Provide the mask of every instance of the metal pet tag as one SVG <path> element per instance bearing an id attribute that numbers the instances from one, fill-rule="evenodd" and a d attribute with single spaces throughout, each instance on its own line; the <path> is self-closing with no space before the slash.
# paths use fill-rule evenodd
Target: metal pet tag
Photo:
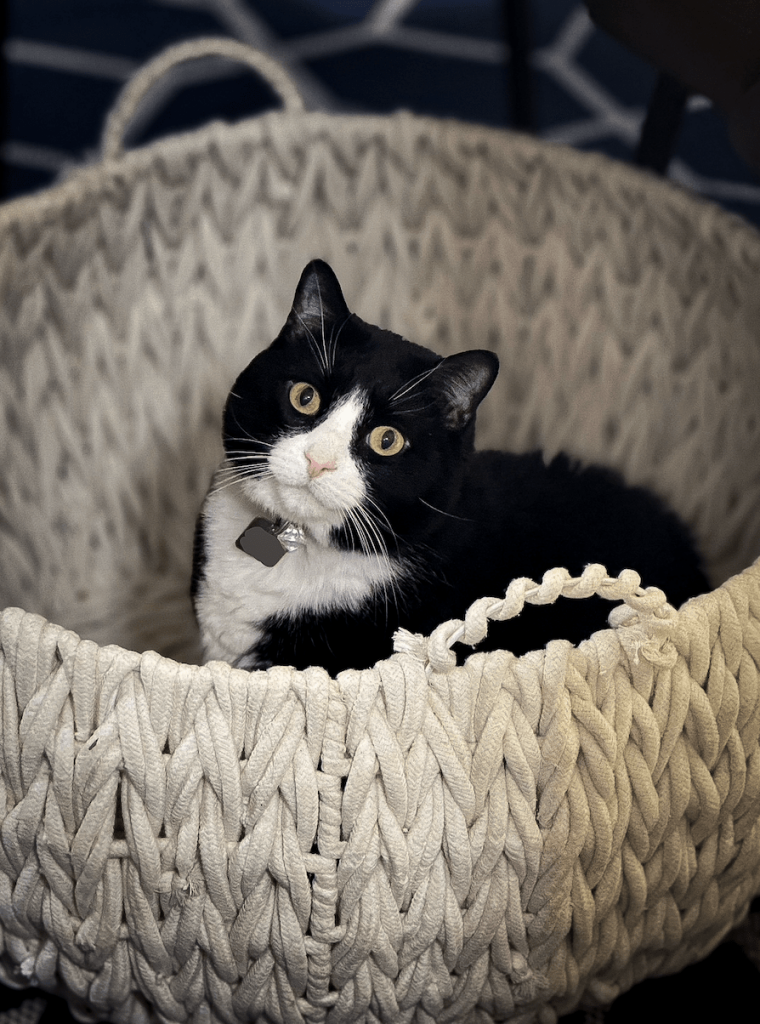
<path id="1" fill-rule="evenodd" d="M 273 567 L 283 556 L 287 550 L 279 540 L 276 530 L 276 524 L 263 517 L 256 517 L 238 538 L 235 545 L 244 552 L 253 557 L 258 561 L 268 567 Z"/>
<path id="2" fill-rule="evenodd" d="M 301 527 L 287 522 L 276 523 L 263 517 L 256 517 L 236 541 L 236 546 L 266 566 L 273 567 L 287 553 L 295 550 L 304 543 L 304 533 Z"/>

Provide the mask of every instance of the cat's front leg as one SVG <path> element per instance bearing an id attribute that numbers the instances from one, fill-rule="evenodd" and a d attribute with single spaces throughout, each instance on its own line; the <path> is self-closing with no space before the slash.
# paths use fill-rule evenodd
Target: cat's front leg
<path id="1" fill-rule="evenodd" d="M 303 611 L 296 616 L 277 616 L 263 624 L 261 636 L 257 643 L 255 655 L 257 659 L 256 669 L 265 663 L 289 665 L 299 670 L 312 666 L 324 667 L 332 677 L 347 668 L 366 669 L 393 654 L 392 635 L 397 625 L 395 621 L 387 621 L 383 613 L 368 603 L 365 607 L 357 609 L 336 608 L 318 613 Z"/>
<path id="2" fill-rule="evenodd" d="M 196 599 L 196 614 L 200 630 L 204 664 L 213 661 L 222 661 L 245 670 L 251 670 L 269 667 L 271 662 L 258 657 L 257 646 L 262 634 L 260 629 L 253 625 L 245 615 L 220 593 L 202 587 Z"/>

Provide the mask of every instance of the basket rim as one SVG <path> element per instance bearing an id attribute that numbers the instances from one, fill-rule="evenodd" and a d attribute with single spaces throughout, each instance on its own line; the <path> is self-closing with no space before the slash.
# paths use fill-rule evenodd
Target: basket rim
<path id="1" fill-rule="evenodd" d="M 754 247 L 760 269 L 760 230 L 739 215 L 671 180 L 597 151 L 589 151 L 535 137 L 519 131 L 450 118 L 433 117 L 401 109 L 389 114 L 361 114 L 320 111 L 287 111 L 276 109 L 233 122 L 216 119 L 198 127 L 166 136 L 128 150 L 119 157 L 103 159 L 75 168 L 68 177 L 37 192 L 11 199 L 0 206 L 0 231 L 4 231 L 23 220 L 43 222 L 73 204 L 94 198 L 112 184 L 139 175 L 160 154 L 188 156 L 208 148 L 210 142 L 223 146 L 252 135 L 275 134 L 278 124 L 302 122 L 306 130 L 302 138 L 307 139 L 326 134 L 334 128 L 348 132 L 359 127 L 378 135 L 398 126 L 415 126 L 432 134 L 457 132 L 462 141 L 474 146 L 479 142 L 511 146 L 527 160 L 547 153 L 569 173 L 597 173 L 619 187 L 644 191 L 649 199 L 674 204 L 687 216 L 693 217 L 698 209 L 702 214 L 696 222 L 738 238 L 745 247 Z"/>
<path id="2" fill-rule="evenodd" d="M 76 647 L 82 644 L 94 646 L 99 652 L 108 651 L 121 660 L 131 662 L 131 669 L 138 669 L 145 658 L 166 665 L 170 670 L 190 673 L 193 677 L 210 671 L 220 671 L 242 677 L 265 677 L 271 669 L 241 669 L 223 661 L 215 660 L 198 664 L 181 661 L 152 649 L 136 651 L 116 643 L 101 643 L 83 636 L 74 629 L 63 625 L 37 612 L 30 611 L 18 605 L 0 606 L 0 627 L 3 622 L 36 622 L 41 630 L 51 630 L 57 633 L 56 646 L 71 644 Z M 611 624 L 591 634 L 579 644 L 570 645 L 575 651 L 600 634 L 614 634 L 617 638 L 628 637 L 645 658 L 644 644 L 649 640 L 657 642 L 656 635 L 659 631 L 661 641 L 674 639 L 685 611 L 689 616 L 696 614 L 700 619 L 714 608 L 717 594 L 722 592 L 727 596 L 738 587 L 749 585 L 752 578 L 756 577 L 760 583 L 760 555 L 741 570 L 710 590 L 687 600 L 668 618 L 669 627 L 662 633 L 654 623 L 639 622 Z M 438 671 L 421 651 L 412 652 L 399 649 L 372 665 L 371 672 L 386 662 L 412 658 L 429 676 L 431 671 Z M 278 662 L 273 668 L 279 671 L 285 669 L 299 676 L 305 673 L 323 673 L 341 687 L 340 676 L 365 671 L 349 668 L 331 676 L 321 666 L 311 666 L 303 671 Z M 520 655 L 514 655 L 515 663 L 532 661 L 536 654 L 546 654 L 546 647 Z M 503 648 L 483 653 L 487 656 L 512 653 Z M 466 656 L 465 663 L 480 653 L 474 651 Z M 611 609 L 625 606 L 625 600 L 611 605 Z M 426 648 L 429 637 L 420 638 Z M 3 652 L 0 637 L 0 657 Z"/>

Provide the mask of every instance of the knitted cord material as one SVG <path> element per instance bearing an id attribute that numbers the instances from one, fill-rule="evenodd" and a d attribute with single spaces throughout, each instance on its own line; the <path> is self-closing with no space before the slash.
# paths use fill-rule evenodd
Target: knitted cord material
<path id="1" fill-rule="evenodd" d="M 201 668 L 91 643 L 30 613 L 11 608 L 1 615 L 3 820 L 0 826 L 0 967 L 4 980 L 60 988 L 107 1020 L 148 1020 L 146 1005 L 163 1020 L 424 1021 L 552 1020 L 584 1001 L 605 1003 L 647 974 L 672 971 L 705 954 L 743 917 L 760 884 L 760 564 L 675 614 L 657 591 L 641 592 L 635 579 L 608 580 L 596 567 L 581 580 L 565 578 L 557 593 L 627 591 L 628 621 L 575 647 L 561 640 L 519 659 L 505 652 L 472 655 L 463 666 L 440 663 L 440 638 L 431 637 L 428 652 L 401 653 L 367 671 L 345 671 L 334 681 L 321 669 L 245 673 L 218 662 Z M 492 604 L 491 617 L 502 617 L 509 599 Z M 453 637 L 457 622 L 439 628 Z"/>
<path id="2" fill-rule="evenodd" d="M 760 487 L 759 238 L 741 222 L 675 188 L 609 161 L 496 131 L 402 115 L 386 118 L 335 117 L 291 111 L 169 139 L 82 172 L 60 187 L 0 210 L 0 459 L 0 730 L 0 962 L 6 981 L 62 991 L 83 1014 L 116 1021 L 547 1022 L 582 1002 L 603 1003 L 648 974 L 674 970 L 708 952 L 743 914 L 760 885 L 758 730 Z M 611 465 L 666 497 L 696 531 L 717 589 L 675 612 L 633 572 L 611 580 L 599 566 L 572 580 L 561 567 L 476 602 L 461 623 L 443 623 L 429 638 L 400 633 L 393 658 L 365 672 L 296 672 L 284 666 L 249 675 L 219 664 L 200 667 L 188 591 L 193 521 L 219 456 L 219 414 L 235 372 L 278 333 L 301 266 L 316 255 L 331 261 L 360 315 L 442 352 L 487 346 L 498 352 L 503 370 L 480 415 L 480 446 L 559 450 Z M 575 648 L 559 641 L 517 660 L 507 651 L 477 654 L 458 667 L 450 645 L 478 642 L 490 619 L 518 614 L 523 603 L 584 598 L 594 592 L 620 602 L 607 629 Z"/>

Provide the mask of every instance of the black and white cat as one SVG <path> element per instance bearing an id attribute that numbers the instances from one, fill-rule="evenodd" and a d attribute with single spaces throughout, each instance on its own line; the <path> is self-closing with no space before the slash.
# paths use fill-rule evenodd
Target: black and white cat
<path id="1" fill-rule="evenodd" d="M 474 413 L 496 378 L 499 362 L 492 352 L 475 350 L 443 358 L 392 333 L 364 322 L 348 310 L 335 275 L 327 264 L 315 260 L 304 269 L 286 325 L 272 344 L 253 359 L 234 384 L 222 418 L 225 457 L 205 501 L 196 532 L 193 596 L 206 659 L 219 659 L 248 670 L 282 663 L 300 668 L 319 664 L 333 674 L 346 667 L 365 668 L 392 653 L 392 635 L 399 626 L 425 635 L 482 596 L 502 596 L 512 578 L 527 576 L 539 581 L 547 569 L 562 566 L 577 576 L 589 562 L 602 562 L 612 574 L 635 567 L 646 585 L 660 586 L 674 605 L 709 588 L 686 529 L 649 491 L 628 487 L 609 469 L 577 467 L 564 455 L 546 465 L 540 453 L 474 452 Z M 610 604 L 595 598 L 540 607 L 527 606 L 517 620 L 492 624 L 481 649 L 505 648 L 519 654 L 561 637 L 576 643 L 605 626 Z"/>

